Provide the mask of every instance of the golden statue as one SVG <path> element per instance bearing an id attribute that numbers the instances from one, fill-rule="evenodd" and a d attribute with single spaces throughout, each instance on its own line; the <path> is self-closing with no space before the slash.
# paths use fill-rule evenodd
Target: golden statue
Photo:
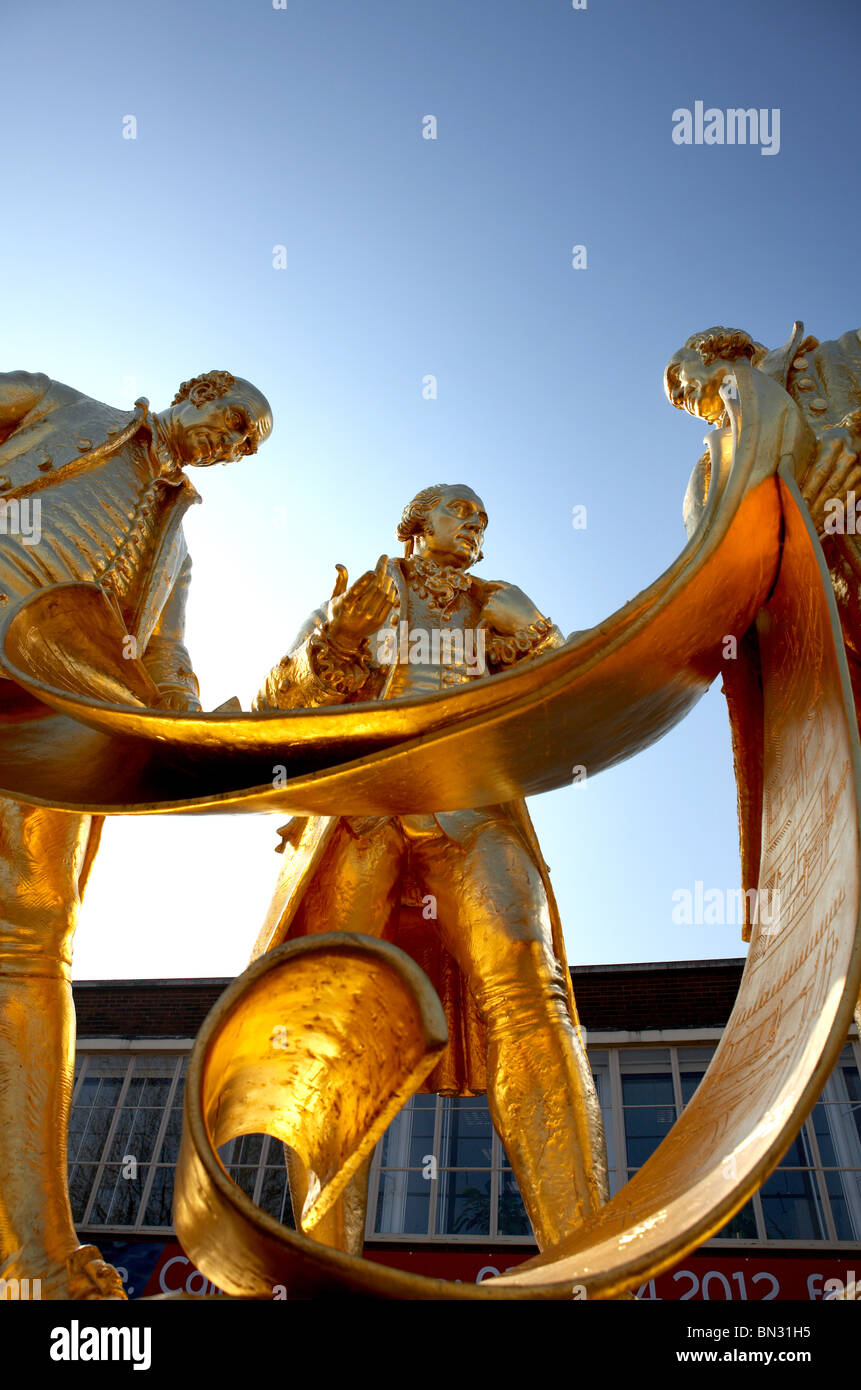
<path id="1" fill-rule="evenodd" d="M 219 1287 L 236 1296 L 343 1294 L 463 1300 L 613 1298 L 674 1263 L 721 1228 L 773 1170 L 809 1112 L 844 1043 L 861 986 L 861 756 L 837 560 L 826 560 L 812 517 L 849 504 L 854 464 L 852 334 L 836 345 L 799 344 L 791 361 L 818 390 L 760 370 L 752 355 L 688 348 L 667 382 L 715 425 L 688 506 L 689 542 L 662 576 L 596 627 L 564 640 L 520 591 L 467 573 L 478 554 L 485 508 L 468 488 L 440 489 L 404 519 L 405 560 L 381 563 L 349 591 L 342 572 L 332 597 L 268 681 L 258 712 L 157 708 L 176 683 L 134 655 L 139 536 L 129 538 L 130 566 L 117 566 L 119 607 L 100 580 L 112 567 L 48 568 L 0 610 L 0 791 L 43 837 L 18 841 L 13 906 L 24 946 L 60 937 L 73 917 L 86 860 L 82 845 L 63 846 L 63 826 L 90 826 L 92 814 L 279 810 L 299 819 L 284 830 L 284 870 L 251 967 L 222 995 L 201 1029 L 189 1066 L 173 1214 L 184 1250 Z M 578 763 L 594 775 L 657 741 L 705 694 L 721 670 L 731 683 L 746 885 L 780 894 L 780 922 L 750 921 L 751 944 L 735 1007 L 705 1077 L 662 1145 L 603 1206 L 600 1139 L 544 867 L 518 799 L 567 784 Z M 414 1276 L 359 1257 L 364 1162 L 406 1098 L 428 1081 L 457 1090 L 487 1086 L 543 1248 L 532 1261 L 478 1286 Z M 3 941 L 1 1069 L 15 1078 L 0 1107 L 4 1239 L 21 1274 L 51 1273 L 50 1297 L 70 1287 L 71 1227 L 52 1110 L 66 1094 L 33 1058 L 45 1041 L 69 1065 L 68 975 L 48 948 L 13 976 Z M 288 1145 L 302 1230 L 290 1230 L 256 1208 L 219 1163 L 218 1146 L 237 1135 L 264 1131 Z M 522 1039 L 500 980 L 545 1031 Z M 55 462 L 43 455 L 23 483 L 34 500 Z M 82 507 L 63 534 L 93 536 L 93 521 Z M 67 850 L 73 879 L 48 896 L 60 859 Z M 541 1119 L 554 1126 L 548 1153 L 535 1151 Z M 40 1094 L 39 1118 L 22 1120 L 24 1095 Z M 21 506 L 13 518 L 35 542 L 35 518 Z M 561 1190 L 562 1153 L 577 1166 Z M 738 640 L 739 660 L 727 661 L 727 634 Z M 30 1089 L 16 1078 L 32 1065 Z"/>
<path id="2" fill-rule="evenodd" d="M 513 1167 L 540 1249 L 550 1248 L 595 1213 L 610 1196 L 600 1109 L 579 1033 L 559 918 L 547 872 L 524 801 L 416 815 L 320 816 L 293 820 L 281 831 L 284 866 L 257 955 L 290 940 L 325 932 L 343 932 L 387 939 L 418 961 L 444 1004 L 451 1041 L 424 1086 L 451 1095 L 488 1094 L 490 1113 Z M 403 560 L 383 558 L 349 588 L 341 565 L 332 598 L 306 621 L 287 656 L 270 673 L 254 704 L 258 711 L 425 698 L 530 661 L 563 645 L 563 635 L 515 585 L 480 578 L 470 571 L 481 557 L 487 517 L 483 502 L 468 486 L 439 484 L 421 491 L 404 510 L 397 533 L 405 551 Z M 364 1239 L 367 1164 L 317 1237 L 360 1255 Z"/>
<path id="3" fill-rule="evenodd" d="M 82 582 L 98 586 L 129 638 L 123 654 L 152 692 L 151 700 L 165 710 L 199 710 L 198 687 L 183 640 L 185 604 L 191 565 L 181 529 L 186 508 L 200 499 L 183 471 L 186 466 L 205 467 L 252 454 L 272 430 L 271 410 L 265 398 L 249 382 L 217 370 L 183 383 L 169 408 L 156 415 L 142 398 L 130 413 L 114 409 L 44 375 L 20 371 L 0 375 L 0 513 L 4 522 L 0 559 L 0 606 L 12 606 L 45 586 Z M 0 798 L 0 1272 L 5 1278 L 39 1279 L 43 1298 L 123 1299 L 121 1280 L 93 1246 L 80 1246 L 74 1231 L 67 1187 L 67 1125 L 73 1078 L 75 1031 L 70 975 L 73 936 L 83 891 L 98 845 L 103 818 Z"/>
<path id="4" fill-rule="evenodd" d="M 783 388 L 799 408 L 815 440 L 815 449 L 798 482 L 827 564 L 839 617 L 857 718 L 861 719 L 861 349 L 861 330 L 849 331 L 836 340 L 823 342 L 804 333 L 804 323 L 796 321 L 787 343 L 771 352 L 744 331 L 717 326 L 691 336 L 666 366 L 665 389 L 672 404 L 718 427 L 726 421 L 726 404 L 720 393 L 721 384 L 734 378 L 735 365 L 742 358 Z M 756 888 L 760 864 L 760 826 L 763 790 L 762 689 L 759 645 L 755 629 L 741 637 L 738 654 L 721 669 L 731 722 L 739 810 L 743 889 Z M 693 470 L 684 502 L 684 521 L 690 536 L 696 532 L 708 498 L 712 462 L 707 450 Z M 748 916 L 743 935 L 749 941 L 752 927 Z M 855 1017 L 861 1029 L 861 1004 Z"/>

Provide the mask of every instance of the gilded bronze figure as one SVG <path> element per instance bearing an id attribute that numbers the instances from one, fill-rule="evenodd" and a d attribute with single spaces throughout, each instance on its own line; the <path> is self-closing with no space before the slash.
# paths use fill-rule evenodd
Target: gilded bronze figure
<path id="1" fill-rule="evenodd" d="M 491 1115 L 508 1153 L 541 1249 L 554 1245 L 596 1212 L 609 1195 L 600 1109 L 579 1033 L 557 910 L 545 865 L 523 801 L 427 814 L 318 817 L 290 822 L 282 831 L 285 869 L 259 952 L 291 939 L 331 931 L 386 938 L 419 961 L 445 1004 L 451 1042 L 425 1088 L 463 1096 L 487 1090 Z M 405 558 L 381 561 L 349 588 L 341 566 L 332 599 L 308 619 L 286 657 L 272 670 L 254 704 L 258 711 L 428 697 L 512 667 L 563 645 L 563 635 L 517 586 L 476 577 L 471 568 L 481 559 L 487 516 L 483 501 L 466 485 L 437 485 L 421 491 L 405 509 L 397 532 Z M 364 1170 L 344 1199 L 350 1215 L 333 1216 L 330 1241 L 360 1254 L 364 1230 Z"/>
<path id="2" fill-rule="evenodd" d="M 254 453 L 273 427 L 268 402 L 252 384 L 219 370 L 184 382 L 170 407 L 156 415 L 142 398 L 131 413 L 114 409 L 44 375 L 20 371 L 0 375 L 0 506 L 6 523 L 0 549 L 0 606 L 10 607 L 40 588 L 75 581 L 94 583 L 107 595 L 128 638 L 125 655 L 161 709 L 199 711 L 198 687 L 183 640 L 190 561 L 182 532 L 183 513 L 200 498 L 185 475 L 185 466 L 205 467 Z M 75 1032 L 70 976 L 73 936 L 84 887 L 98 846 L 103 817 L 63 812 L 0 798 L 0 1275 L 41 1280 L 43 1298 L 124 1298 L 120 1278 L 92 1246 L 80 1246 L 74 1231 L 67 1187 L 67 1126 L 73 1076 Z"/>
<path id="3" fill-rule="evenodd" d="M 794 400 L 815 440 L 815 450 L 797 481 L 827 564 L 839 616 L 857 718 L 861 719 L 861 517 L 855 489 L 861 493 L 861 330 L 851 330 L 836 340 L 822 342 L 804 331 L 804 323 L 796 320 L 790 338 L 779 348 L 770 351 L 744 331 L 719 326 L 692 335 L 667 364 L 664 387 L 672 404 L 716 426 L 726 420 L 726 405 L 720 394 L 721 384 L 734 379 L 735 364 L 742 359 L 777 383 Z M 740 635 L 739 656 L 723 665 L 723 681 L 729 709 L 738 786 L 743 888 L 755 888 L 759 869 L 763 771 L 761 665 L 756 632 Z M 685 523 L 690 535 L 696 531 L 708 498 L 711 470 L 708 451 L 693 469 L 684 504 Z M 744 938 L 750 940 L 751 922 L 745 923 Z M 855 1017 L 861 1028 L 861 1003 Z"/>

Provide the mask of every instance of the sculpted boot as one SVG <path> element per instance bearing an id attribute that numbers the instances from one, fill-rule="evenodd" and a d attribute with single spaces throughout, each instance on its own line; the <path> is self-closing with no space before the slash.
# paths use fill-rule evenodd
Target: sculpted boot
<path id="1" fill-rule="evenodd" d="M 79 910 L 82 885 L 94 847 L 90 817 L 71 815 L 1 799 L 0 804 L 0 1278 L 6 1279 L 5 1296 L 10 1297 L 9 1280 L 24 1280 L 41 1281 L 41 1299 L 124 1299 L 121 1278 L 92 1245 L 81 1247 L 74 1229 L 67 1183 L 67 1137 L 74 1073 L 75 1021 L 71 982 L 71 944 Z"/>
<path id="2" fill-rule="evenodd" d="M 74 1229 L 67 1188 L 67 1132 L 74 1067 L 74 1014 L 70 984 L 67 980 L 0 975 L 0 1276 L 8 1282 L 13 1279 L 41 1280 L 41 1299 L 125 1299 L 121 1278 L 93 1246 L 80 1246 Z"/>

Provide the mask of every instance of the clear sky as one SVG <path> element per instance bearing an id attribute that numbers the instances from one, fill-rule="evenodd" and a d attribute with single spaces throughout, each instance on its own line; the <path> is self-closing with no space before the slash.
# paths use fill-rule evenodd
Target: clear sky
<path id="1" fill-rule="evenodd" d="M 745 328 L 770 347 L 785 342 L 797 317 L 822 340 L 858 326 L 858 61 L 861 12 L 848 0 L 724 0 L 720 6 L 648 0 L 458 0 L 232 0 L 44 0 L 3 4 L 3 369 L 40 370 L 124 409 L 141 393 L 163 408 L 183 378 L 222 367 L 256 382 L 272 401 L 276 430 L 257 457 L 192 477 L 204 498 L 185 528 L 195 565 L 187 637 L 207 709 L 236 693 L 245 707 L 307 613 L 330 593 L 337 561 L 355 578 L 384 552 L 401 553 L 393 533 L 404 502 L 428 483 L 463 480 L 481 493 L 491 517 L 480 574 L 517 583 L 567 632 L 597 624 L 658 576 L 685 545 L 680 505 L 704 430 L 668 405 L 660 384 L 665 361 L 690 333 L 718 323 Z M 715 686 L 677 730 L 622 768 L 529 802 L 561 907 L 571 964 L 741 956 L 739 927 L 674 925 L 673 892 L 739 884 L 734 785 L 725 702 Z M 80 921 L 74 970 L 77 978 L 230 975 L 243 969 L 278 872 L 275 829 L 284 816 L 119 818 L 108 823 Z M 674 144 L 674 110 L 719 107 L 779 111 L 779 147 Z M 572 527 L 573 508 L 587 506 L 587 529 Z M 437 377 L 437 399 L 423 398 L 423 377 Z M 573 269 L 573 246 L 586 246 L 586 268 Z M 424 117 L 436 117 L 436 139 L 422 138 Z"/>

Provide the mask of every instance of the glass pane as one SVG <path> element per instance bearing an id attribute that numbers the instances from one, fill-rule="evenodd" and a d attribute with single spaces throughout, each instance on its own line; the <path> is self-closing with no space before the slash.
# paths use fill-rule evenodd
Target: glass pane
<path id="1" fill-rule="evenodd" d="M 814 1108 L 812 1119 L 822 1164 L 826 1167 L 837 1167 L 839 1163 L 831 1130 L 831 1121 L 838 1117 L 829 1115 L 830 1108 L 820 1102 Z"/>
<path id="2" fill-rule="evenodd" d="M 674 1105 L 659 1107 L 649 1107 L 626 1109 L 624 1115 L 626 1139 L 627 1161 L 630 1166 L 638 1168 L 643 1165 L 667 1135 L 675 1122 L 676 1116 Z"/>
<path id="3" fill-rule="evenodd" d="M 91 1223 L 97 1225 L 134 1225 L 149 1167 L 139 1166 L 134 1177 L 124 1177 L 122 1166 L 111 1164 L 104 1168 L 90 1216 Z"/>
<path id="4" fill-rule="evenodd" d="M 77 1225 L 83 1223 L 88 1201 L 97 1170 L 95 1165 L 75 1165 L 69 1169 L 69 1184 L 71 1205 L 74 1220 Z"/>
<path id="5" fill-rule="evenodd" d="M 255 1165 L 259 1164 L 262 1154 L 264 1135 L 243 1135 L 236 1140 L 236 1147 L 233 1154 L 232 1165 Z"/>
<path id="6" fill-rule="evenodd" d="M 125 1103 L 130 1106 L 135 1107 L 141 1103 L 145 1084 L 145 1078 L 141 1077 L 132 1077 L 126 1090 Z"/>
<path id="7" fill-rule="evenodd" d="M 623 1072 L 622 1081 L 623 1101 L 626 1106 L 649 1105 L 674 1105 L 674 1097 L 672 1076 L 669 1072 L 665 1074 L 656 1072 L 629 1075 Z"/>
<path id="8" fill-rule="evenodd" d="M 696 1071 L 690 1068 L 680 1071 L 680 1077 L 682 1098 L 682 1102 L 685 1107 L 688 1104 L 699 1086 L 706 1069 L 700 1071 Z"/>
<path id="9" fill-rule="evenodd" d="M 435 1108 L 422 1107 L 416 1108 L 411 1104 L 401 1111 L 389 1127 L 382 1140 L 382 1163 L 384 1167 L 399 1167 L 422 1166 L 424 1156 L 432 1151 L 435 1119 Z"/>
<path id="10" fill-rule="evenodd" d="M 160 1152 L 158 1156 L 162 1162 L 176 1162 L 178 1155 L 182 1129 L 182 1112 L 180 1108 L 173 1107 L 169 1116 Z"/>
<path id="11" fill-rule="evenodd" d="M 175 1055 L 163 1055 L 137 1055 L 134 1060 L 133 1075 L 140 1078 L 173 1078 L 176 1070 L 177 1059 Z"/>
<path id="12" fill-rule="evenodd" d="M 488 1172 L 444 1172 L 440 1173 L 437 1218 L 437 1234 L 490 1234 L 491 1178 Z"/>
<path id="13" fill-rule="evenodd" d="M 100 1081 L 99 1077 L 88 1076 L 81 1085 L 75 1109 L 91 1106 L 94 1102 L 100 1085 Z"/>
<path id="14" fill-rule="evenodd" d="M 166 1078 L 148 1078 L 145 1083 L 141 1103 L 147 1107 L 156 1107 L 163 1109 L 167 1102 L 170 1090 L 171 1080 Z"/>
<path id="15" fill-rule="evenodd" d="M 500 1177 L 497 1221 L 499 1235 L 520 1235 L 527 1236 L 532 1234 L 532 1228 L 516 1183 L 513 1174 L 505 1173 Z"/>
<path id="16" fill-rule="evenodd" d="M 845 1171 L 824 1173 L 838 1240 L 855 1241 L 861 1240 L 861 1171 Z"/>
<path id="17" fill-rule="evenodd" d="M 716 1233 L 714 1239 L 755 1239 L 757 1234 L 755 1210 L 752 1201 L 746 1204 L 727 1224 Z"/>
<path id="18" fill-rule="evenodd" d="M 854 1064 L 850 1066 L 841 1066 L 840 1075 L 844 1083 L 850 1103 L 850 1108 L 856 1131 L 857 1138 L 861 1143 L 861 1078 Z"/>
<path id="19" fill-rule="evenodd" d="M 761 1191 L 761 1198 L 767 1238 L 780 1240 L 807 1239 L 824 1239 L 825 1233 L 813 1176 L 810 1172 L 787 1169 L 780 1169 L 767 1180 Z"/>
<path id="20" fill-rule="evenodd" d="M 230 1177 L 250 1199 L 253 1199 L 254 1190 L 258 1171 L 257 1167 L 239 1166 L 230 1165 L 229 1170 Z"/>
<path id="21" fill-rule="evenodd" d="M 273 1136 L 269 1136 L 265 1157 L 265 1161 L 268 1167 L 279 1167 L 286 1170 L 286 1161 L 284 1153 L 284 1149 L 282 1141 Z"/>
<path id="22" fill-rule="evenodd" d="M 104 1078 L 100 1081 L 97 1099 L 97 1103 L 101 1106 L 115 1106 L 118 1102 L 122 1086 L 122 1078 L 116 1077 L 112 1078 Z"/>
<path id="23" fill-rule="evenodd" d="M 415 1172 L 389 1171 L 381 1175 L 374 1228 L 375 1232 L 382 1234 L 428 1234 L 431 1182 Z"/>
<path id="24" fill-rule="evenodd" d="M 681 1046 L 676 1049 L 680 1068 L 704 1073 L 710 1063 L 715 1051 L 715 1044 L 708 1044 L 703 1046 L 692 1047 Z"/>
<path id="25" fill-rule="evenodd" d="M 86 1116 L 76 1117 L 77 1145 L 72 1156 L 80 1160 L 89 1161 L 96 1161 L 101 1158 L 103 1149 L 114 1114 L 113 1110 L 94 1108 Z M 83 1130 L 77 1130 L 77 1124 L 83 1122 Z"/>
<path id="26" fill-rule="evenodd" d="M 282 1166 L 281 1168 L 265 1168 L 259 1203 L 260 1208 L 276 1219 L 294 1229 L 294 1225 L 289 1197 L 286 1169 Z"/>
<path id="27" fill-rule="evenodd" d="M 162 1110 L 140 1109 L 136 1111 L 131 1111 L 124 1107 L 120 1114 L 112 1143 L 107 1157 L 112 1161 L 122 1162 L 129 1156 L 134 1156 L 138 1161 L 151 1159 L 163 1114 Z"/>
<path id="28" fill-rule="evenodd" d="M 778 1168 L 801 1168 L 813 1166 L 813 1158 L 806 1132 L 805 1125 L 792 1143 L 781 1162 Z"/>
<path id="29" fill-rule="evenodd" d="M 166 1165 L 156 1168 L 144 1218 L 144 1224 L 148 1226 L 172 1226 L 172 1207 L 174 1176 L 174 1168 Z"/>
<path id="30" fill-rule="evenodd" d="M 454 1109 L 446 1106 L 443 1113 L 440 1167 L 475 1168 L 483 1167 L 490 1168 L 492 1163 L 492 1129 L 488 1109 Z"/>

